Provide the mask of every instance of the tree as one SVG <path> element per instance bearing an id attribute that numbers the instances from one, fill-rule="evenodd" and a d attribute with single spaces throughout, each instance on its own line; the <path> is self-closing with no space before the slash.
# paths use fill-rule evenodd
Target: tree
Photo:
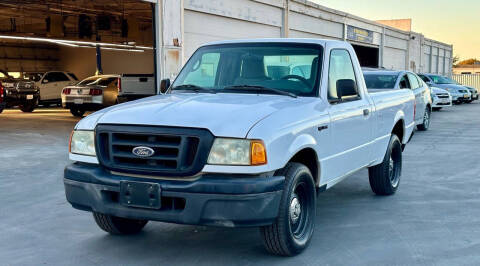
<path id="1" fill-rule="evenodd" d="M 470 59 L 468 59 L 458 62 L 457 66 L 474 65 L 480 65 L 480 61 L 472 58 Z M 452 61 L 454 59 L 453 57 Z"/>

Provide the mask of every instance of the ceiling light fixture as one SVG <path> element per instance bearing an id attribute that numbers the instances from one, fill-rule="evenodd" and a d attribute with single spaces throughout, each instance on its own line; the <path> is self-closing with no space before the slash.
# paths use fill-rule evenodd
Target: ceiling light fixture
<path id="1" fill-rule="evenodd" d="M 68 46 L 71 47 L 94 47 L 99 46 L 104 49 L 107 48 L 114 48 L 122 50 L 130 50 L 134 51 L 145 50 L 152 50 L 152 47 L 123 44 L 106 43 L 100 42 L 75 41 L 69 40 L 65 40 L 45 38 L 34 37 L 20 36 L 0 35 L 0 39 L 24 40 L 31 41 L 41 42 L 45 42 Z"/>

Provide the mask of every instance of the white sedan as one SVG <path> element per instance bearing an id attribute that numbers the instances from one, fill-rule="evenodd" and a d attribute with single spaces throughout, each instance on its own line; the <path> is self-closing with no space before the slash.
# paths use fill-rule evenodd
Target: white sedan
<path id="1" fill-rule="evenodd" d="M 432 103 L 432 110 L 437 111 L 438 111 L 444 107 L 452 106 L 452 97 L 450 93 L 446 90 L 439 88 L 435 87 L 431 87 Z"/>

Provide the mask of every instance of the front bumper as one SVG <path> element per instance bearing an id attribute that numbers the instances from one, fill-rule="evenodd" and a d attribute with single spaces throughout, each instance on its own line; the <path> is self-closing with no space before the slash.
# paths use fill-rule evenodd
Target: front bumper
<path id="1" fill-rule="evenodd" d="M 284 176 L 252 176 L 204 175 L 192 181 L 166 180 L 126 176 L 114 174 L 96 165 L 75 163 L 65 167 L 64 182 L 67 201 L 75 208 L 87 211 L 93 211 L 125 218 L 151 220 L 184 224 L 232 227 L 259 226 L 271 224 L 278 215 L 278 211 L 283 189 Z M 120 191 L 120 181 L 129 181 L 157 183 L 161 186 L 161 209 L 152 209 L 128 207 L 119 203 Z"/>
<path id="2" fill-rule="evenodd" d="M 432 107 L 434 108 L 438 108 L 452 106 L 452 98 L 450 97 L 448 98 L 434 98 L 432 103 Z"/>
<path id="3" fill-rule="evenodd" d="M 28 102 L 37 101 L 39 97 L 39 92 L 37 91 L 20 91 L 8 90 L 4 98 L 4 103 L 8 106 L 10 107 L 19 105 L 24 104 Z"/>
<path id="4" fill-rule="evenodd" d="M 464 102 L 471 100 L 471 97 L 469 95 L 465 94 L 452 94 L 452 101 L 457 103 Z"/>

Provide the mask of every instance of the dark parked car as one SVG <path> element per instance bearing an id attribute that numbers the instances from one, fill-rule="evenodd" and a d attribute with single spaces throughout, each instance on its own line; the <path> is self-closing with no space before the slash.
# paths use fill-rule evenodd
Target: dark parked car
<path id="1" fill-rule="evenodd" d="M 17 79 L 10 76 L 7 72 L 0 70 L 1 75 L 0 80 L 0 93 L 2 96 L 0 102 L 0 112 L 2 112 L 4 108 L 8 108 L 17 106 L 24 112 L 32 112 L 38 106 L 39 94 L 39 90 L 33 81 L 26 80 L 22 79 Z"/>

